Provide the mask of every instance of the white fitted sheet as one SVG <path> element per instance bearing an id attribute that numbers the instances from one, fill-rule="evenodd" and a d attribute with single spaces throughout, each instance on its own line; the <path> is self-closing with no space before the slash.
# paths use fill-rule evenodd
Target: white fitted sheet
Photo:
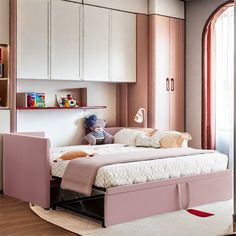
<path id="1" fill-rule="evenodd" d="M 225 170 L 227 168 L 228 158 L 227 156 L 218 152 L 212 152 L 214 153 L 209 153 L 190 156 L 186 156 L 145 161 L 117 164 L 105 166 L 98 170 L 94 185 L 100 187 L 106 188 L 120 186 L 153 181 L 170 179 L 171 178 L 176 178 L 209 173 Z M 63 161 L 58 159 L 62 154 L 68 151 L 75 151 L 82 150 L 89 153 L 106 154 L 119 153 L 134 151 L 146 150 L 146 148 L 137 147 L 120 144 L 107 144 L 109 145 L 89 146 L 85 145 L 54 148 L 51 149 L 51 172 L 53 176 L 62 177 L 69 161 Z"/>

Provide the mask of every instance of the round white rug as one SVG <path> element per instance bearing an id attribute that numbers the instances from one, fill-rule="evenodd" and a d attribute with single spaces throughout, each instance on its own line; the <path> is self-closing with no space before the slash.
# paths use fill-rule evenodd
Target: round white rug
<path id="1" fill-rule="evenodd" d="M 112 226 L 106 228 L 102 228 L 101 223 L 96 222 L 75 214 L 62 210 L 49 210 L 47 211 L 37 206 L 30 206 L 33 212 L 43 219 L 58 226 L 70 231 L 83 236 L 128 236 L 132 235 L 139 236 L 212 236 L 224 235 L 223 234 L 232 232 L 232 218 L 233 206 L 232 201 L 225 201 L 193 208 L 216 214 L 214 216 L 203 218 L 192 215 L 185 211 L 180 211 L 163 214 L 134 221 Z"/>

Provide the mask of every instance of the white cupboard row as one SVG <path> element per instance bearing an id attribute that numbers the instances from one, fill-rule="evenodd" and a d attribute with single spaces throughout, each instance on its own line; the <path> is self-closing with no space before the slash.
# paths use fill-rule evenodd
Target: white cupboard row
<path id="1" fill-rule="evenodd" d="M 122 82 L 136 82 L 136 16 L 135 14 L 84 5 L 78 3 L 59 0 L 17 0 L 17 78 L 22 79 L 44 79 L 67 80 L 99 81 Z"/>

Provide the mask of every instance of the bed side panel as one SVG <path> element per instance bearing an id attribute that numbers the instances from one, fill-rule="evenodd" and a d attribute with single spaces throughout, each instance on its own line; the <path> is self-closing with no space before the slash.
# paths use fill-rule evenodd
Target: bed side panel
<path id="1" fill-rule="evenodd" d="M 49 148 L 49 140 L 41 137 L 37 137 L 15 134 L 5 134 L 3 137 L 3 187 L 5 194 L 31 203 L 39 205 L 45 208 L 50 208 L 50 171 Z"/>
<path id="2" fill-rule="evenodd" d="M 209 174 L 205 174 L 188 177 L 152 182 L 120 187 L 108 188 L 105 197 L 105 226 L 108 226 L 120 223 L 138 219 L 155 215 L 162 213 L 174 211 L 203 204 L 205 204 L 220 201 L 228 200 L 232 198 L 232 172 L 229 170 Z"/>

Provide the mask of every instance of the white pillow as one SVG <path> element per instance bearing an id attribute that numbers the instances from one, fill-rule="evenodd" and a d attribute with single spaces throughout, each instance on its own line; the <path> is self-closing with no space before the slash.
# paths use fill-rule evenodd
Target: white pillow
<path id="1" fill-rule="evenodd" d="M 146 131 L 141 129 L 135 129 L 123 128 L 114 135 L 114 143 L 126 144 L 128 145 L 135 146 L 136 142 L 136 139 L 139 134 L 146 134 Z"/>
<path id="2" fill-rule="evenodd" d="M 135 146 L 142 147 L 151 147 L 151 136 L 146 134 L 147 133 L 139 133 L 136 138 L 136 141 Z"/>
<path id="3" fill-rule="evenodd" d="M 143 147 L 149 147 L 160 148 L 160 143 L 158 142 L 156 142 L 156 138 L 145 133 L 146 134 L 141 133 L 143 134 L 138 134 L 136 140 L 136 146 Z"/>

